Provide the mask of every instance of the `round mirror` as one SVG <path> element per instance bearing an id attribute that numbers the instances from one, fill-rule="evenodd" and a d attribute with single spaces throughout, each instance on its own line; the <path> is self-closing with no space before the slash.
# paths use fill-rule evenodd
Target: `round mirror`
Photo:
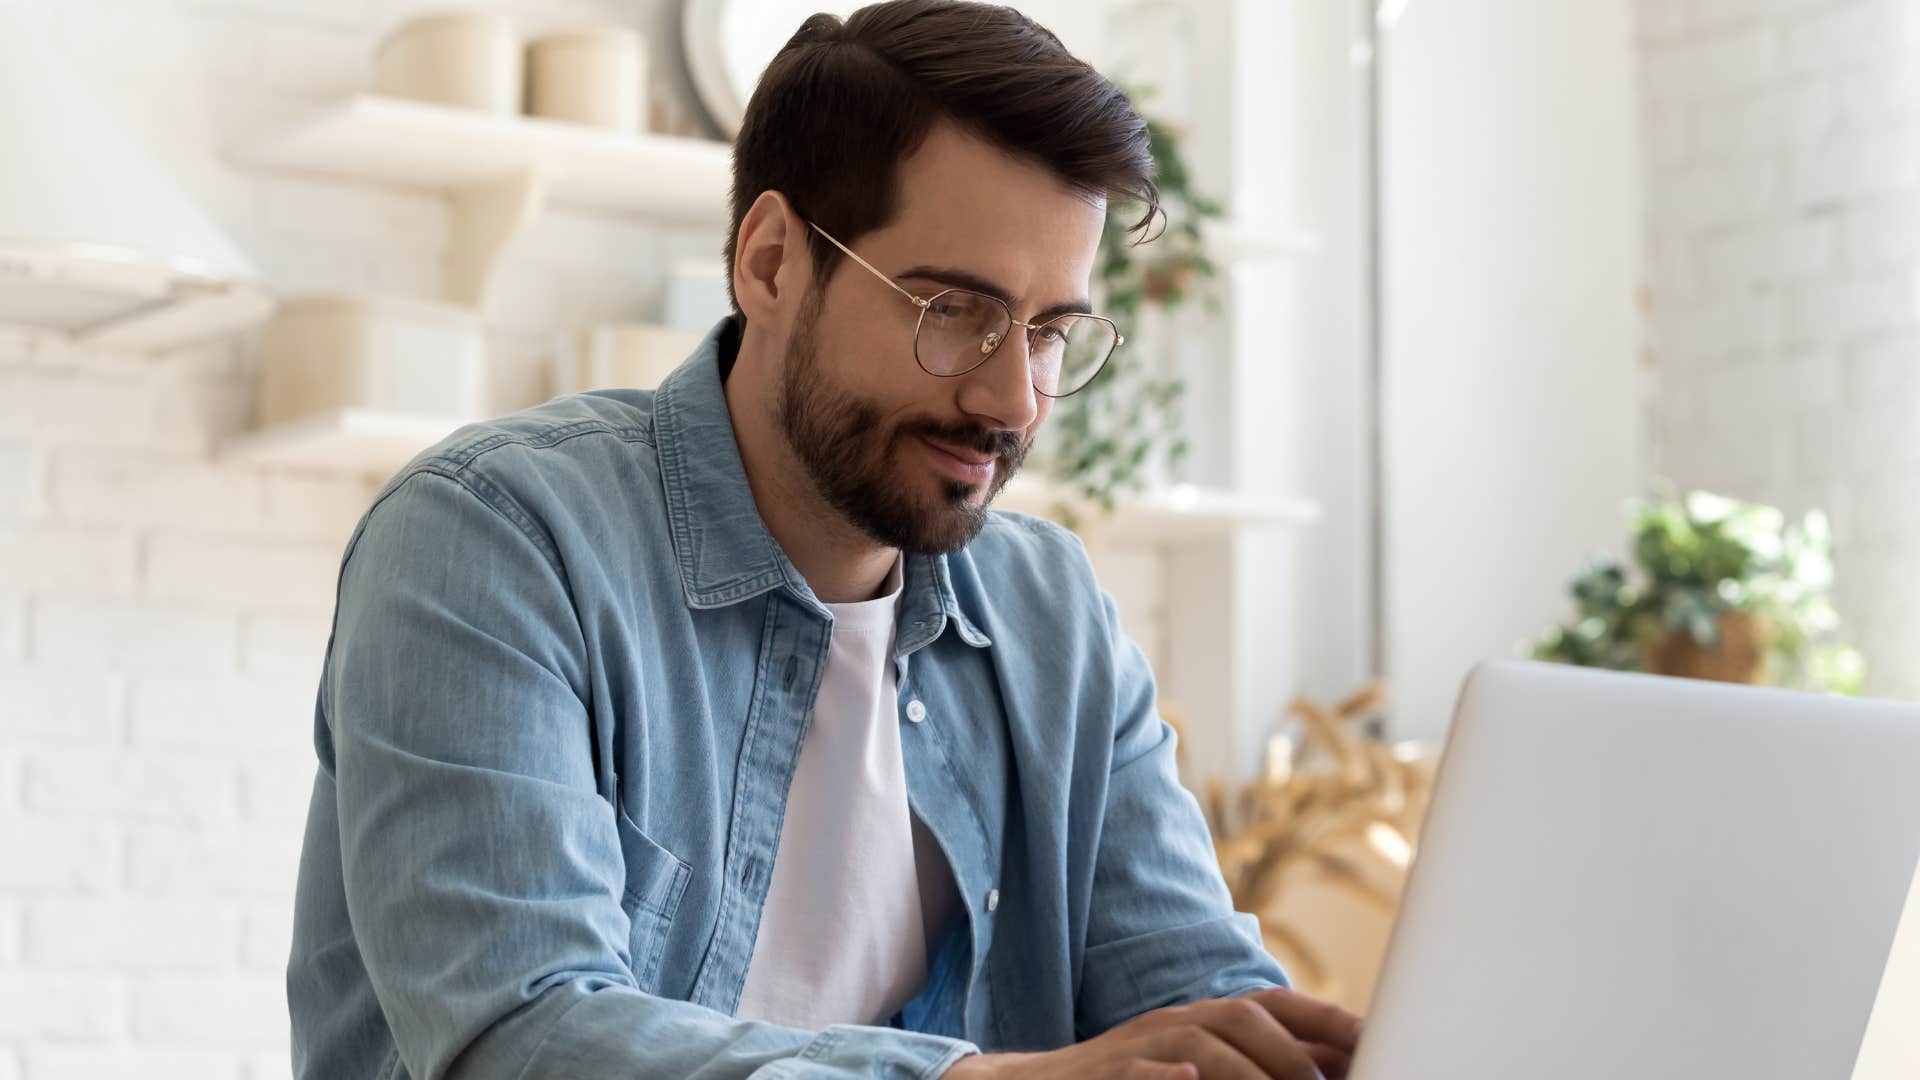
<path id="1" fill-rule="evenodd" d="M 763 70 L 809 16 L 822 11 L 844 18 L 863 4 L 830 0 L 686 0 L 682 15 L 683 44 L 695 89 L 724 136 L 730 139 L 738 133 L 746 105 Z"/>

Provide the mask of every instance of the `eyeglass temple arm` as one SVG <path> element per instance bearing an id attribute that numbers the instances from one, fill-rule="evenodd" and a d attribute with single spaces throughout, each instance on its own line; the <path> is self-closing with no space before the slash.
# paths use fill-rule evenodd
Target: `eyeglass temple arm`
<path id="1" fill-rule="evenodd" d="M 929 301 L 913 295 L 853 251 L 815 224 L 808 222 L 809 227 L 826 239 L 847 256 L 920 308 L 929 307 Z"/>

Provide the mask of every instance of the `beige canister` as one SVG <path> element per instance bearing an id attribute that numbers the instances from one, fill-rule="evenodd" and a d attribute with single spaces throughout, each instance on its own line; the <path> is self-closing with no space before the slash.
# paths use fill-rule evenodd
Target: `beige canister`
<path id="1" fill-rule="evenodd" d="M 356 408 L 469 420 L 484 414 L 486 401 L 484 339 L 480 316 L 471 309 L 404 297 L 353 293 L 311 293 L 284 297 L 262 336 L 258 415 L 265 426 L 341 409 Z"/>
<path id="2" fill-rule="evenodd" d="M 522 50 L 516 25 L 510 16 L 493 12 L 461 11 L 427 15 L 405 22 L 383 39 L 375 55 L 375 87 L 380 94 L 505 114 L 518 113 L 522 90 Z"/>
<path id="3" fill-rule="evenodd" d="M 608 323 L 565 335 L 557 342 L 551 365 L 552 391 L 558 395 L 603 388 L 655 388 L 699 347 L 704 335 L 679 331 L 652 323 Z"/>
<path id="4" fill-rule="evenodd" d="M 647 105 L 645 39 L 629 28 L 606 26 L 546 35 L 530 42 L 526 50 L 526 112 L 532 116 L 585 124 L 625 133 L 643 131 Z"/>

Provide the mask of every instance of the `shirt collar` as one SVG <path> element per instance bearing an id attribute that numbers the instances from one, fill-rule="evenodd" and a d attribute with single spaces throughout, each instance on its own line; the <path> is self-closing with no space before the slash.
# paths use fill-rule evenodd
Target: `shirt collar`
<path id="1" fill-rule="evenodd" d="M 821 604 L 765 526 L 752 499 L 727 406 L 721 372 L 730 369 L 740 341 L 738 323 L 729 316 L 711 330 L 689 358 L 663 381 L 654 396 L 654 429 L 671 534 L 687 603 L 697 609 L 723 607 L 784 587 L 816 609 Z M 907 553 L 903 560 L 898 647 L 906 652 L 938 637 L 950 620 L 966 643 L 980 648 L 992 644 L 957 599 L 946 556 Z"/>

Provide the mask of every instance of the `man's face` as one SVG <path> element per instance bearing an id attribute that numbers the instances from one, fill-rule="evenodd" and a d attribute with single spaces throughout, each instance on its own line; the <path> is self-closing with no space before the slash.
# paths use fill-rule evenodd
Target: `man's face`
<path id="1" fill-rule="evenodd" d="M 939 378 L 917 365 L 912 345 L 919 308 L 853 261 L 842 257 L 824 286 L 816 279 L 789 338 L 777 402 L 780 429 L 820 493 L 837 512 L 876 541 L 911 552 L 944 553 L 966 545 L 984 526 L 986 506 L 1020 466 L 1052 402 L 1033 388 L 1026 333 L 1015 326 L 989 361 L 965 375 Z M 1014 160 L 987 143 L 942 124 L 900 168 L 901 207 L 893 223 L 848 242 L 862 257 L 917 296 L 929 297 L 951 286 L 967 286 L 1006 298 L 1017 321 L 1061 304 L 1084 303 L 1104 217 L 1104 202 L 1067 189 L 1041 166 Z"/>

